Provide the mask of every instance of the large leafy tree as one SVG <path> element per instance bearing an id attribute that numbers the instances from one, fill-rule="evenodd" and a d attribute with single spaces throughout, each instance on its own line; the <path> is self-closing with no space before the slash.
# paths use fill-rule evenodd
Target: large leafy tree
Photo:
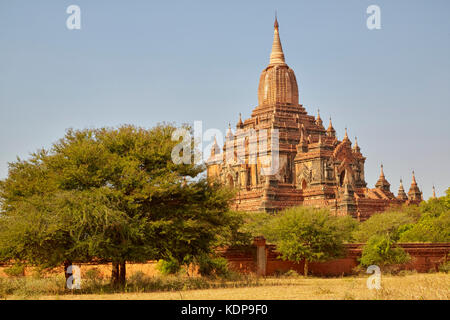
<path id="1" fill-rule="evenodd" d="M 269 241 L 274 242 L 283 259 L 299 262 L 304 260 L 304 275 L 308 276 L 308 262 L 321 262 L 333 259 L 342 255 L 344 250 L 343 243 L 350 240 L 351 231 L 356 227 L 356 221 L 349 216 L 339 217 L 331 215 L 327 209 L 317 209 L 309 207 L 294 207 L 283 211 L 268 222 L 265 233 Z"/>
<path id="2" fill-rule="evenodd" d="M 450 187 L 446 192 L 445 196 L 435 199 L 430 199 L 427 201 L 421 203 L 419 207 L 422 213 L 420 219 L 414 224 L 406 226 L 402 231 L 400 235 L 400 242 L 450 242 Z"/>
<path id="3" fill-rule="evenodd" d="M 171 125 L 163 124 L 148 130 L 131 126 L 123 126 L 116 129 L 105 128 L 81 130 L 68 130 L 64 138 L 54 144 L 50 150 L 40 150 L 25 161 L 19 159 L 10 165 L 8 178 L 0 183 L 1 214 L 0 219 L 0 253 L 3 259 L 13 259 L 44 267 L 51 267 L 94 258 L 113 262 L 112 283 L 125 283 L 125 261 L 144 261 L 150 259 L 175 259 L 184 263 L 193 262 L 196 256 L 207 254 L 225 230 L 235 229 L 237 217 L 226 210 L 233 192 L 213 183 L 207 183 L 201 174 L 205 168 L 192 164 L 175 164 L 171 158 L 172 149 L 179 141 L 172 141 L 172 134 L 176 128 Z"/>
<path id="4" fill-rule="evenodd" d="M 401 247 L 395 246 L 395 241 L 387 234 L 378 234 L 370 237 L 363 249 L 361 258 L 359 260 L 361 265 L 364 266 L 377 265 L 383 267 L 391 265 L 403 264 L 409 261 L 410 257 Z"/>
<path id="5" fill-rule="evenodd" d="M 410 225 L 415 222 L 415 218 L 410 211 L 405 211 L 406 208 L 398 208 L 381 213 L 377 213 L 373 215 L 367 220 L 361 223 L 357 229 L 353 233 L 354 239 L 358 242 L 366 242 L 373 236 L 383 235 L 388 236 L 394 241 L 398 240 L 400 232 L 404 226 Z M 413 210 L 415 216 L 416 210 Z"/>
<path id="6" fill-rule="evenodd" d="M 362 255 L 359 261 L 362 266 L 374 265 L 385 266 L 403 263 L 409 260 L 409 256 L 402 248 L 395 245 L 404 229 L 414 224 L 420 215 L 420 211 L 417 206 L 392 208 L 385 212 L 372 215 L 369 219 L 360 224 L 358 228 L 354 231 L 353 235 L 356 241 L 365 243 L 362 249 Z"/>

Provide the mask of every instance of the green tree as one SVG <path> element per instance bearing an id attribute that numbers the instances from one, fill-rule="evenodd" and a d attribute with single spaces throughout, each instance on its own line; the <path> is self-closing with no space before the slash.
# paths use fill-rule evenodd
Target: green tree
<path id="1" fill-rule="evenodd" d="M 366 266 L 373 265 L 377 265 L 381 267 L 385 266 L 405 263 L 410 260 L 410 256 L 400 247 L 395 247 L 395 241 L 390 238 L 388 234 L 378 234 L 371 236 L 367 243 L 363 248 L 362 255 L 360 261 L 361 265 Z"/>
<path id="2" fill-rule="evenodd" d="M 415 222 L 415 218 L 408 212 L 405 212 L 398 208 L 393 210 L 392 210 L 381 213 L 374 214 L 367 220 L 359 224 L 359 227 L 354 231 L 353 236 L 356 242 L 367 242 L 372 236 L 379 235 L 385 235 L 389 236 L 392 240 L 397 241 L 399 237 L 399 231 L 401 227 L 413 224 Z"/>
<path id="3" fill-rule="evenodd" d="M 230 234 L 237 234 L 237 216 L 228 212 L 228 204 L 233 194 L 231 190 L 223 188 L 214 183 L 208 183 L 201 175 L 205 167 L 192 164 L 175 164 L 171 158 L 172 149 L 179 141 L 171 141 L 175 126 L 163 124 L 148 130 L 131 126 L 123 126 L 116 129 L 106 128 L 82 130 L 68 130 L 64 138 L 54 144 L 50 150 L 40 150 L 25 161 L 19 159 L 10 165 L 8 178 L 0 183 L 1 214 L 0 219 L 0 254 L 3 259 L 13 259 L 40 266 L 51 267 L 94 258 L 113 262 L 112 279 L 113 284 L 124 284 L 126 274 L 126 261 L 142 262 L 151 259 L 176 259 L 179 263 L 187 264 L 193 262 L 196 256 L 210 253 L 225 229 Z"/>
<path id="4" fill-rule="evenodd" d="M 251 212 L 243 213 L 243 223 L 240 229 L 242 232 L 251 235 L 252 238 L 259 236 L 265 233 L 268 225 L 270 225 L 270 221 L 274 218 L 273 214 L 263 211 L 258 212 Z"/>
<path id="5" fill-rule="evenodd" d="M 419 207 L 422 213 L 420 219 L 414 224 L 408 226 L 401 232 L 399 241 L 404 242 L 450 242 L 450 188 L 446 190 L 446 195 L 437 199 L 430 199 L 421 203 Z"/>
<path id="6" fill-rule="evenodd" d="M 304 260 L 304 275 L 308 276 L 308 263 L 325 261 L 342 256 L 344 248 L 343 245 L 345 241 L 349 239 L 349 235 L 355 226 L 356 221 L 349 220 L 349 217 L 337 217 L 330 214 L 328 210 L 324 209 L 316 209 L 308 207 L 294 207 L 283 211 L 280 215 L 274 217 L 267 225 L 265 233 L 268 240 L 274 242 L 283 259 L 299 262 Z"/>

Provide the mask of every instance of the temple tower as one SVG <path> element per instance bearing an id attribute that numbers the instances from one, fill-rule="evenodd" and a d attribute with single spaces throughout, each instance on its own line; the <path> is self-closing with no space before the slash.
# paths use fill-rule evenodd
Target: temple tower
<path id="1" fill-rule="evenodd" d="M 410 202 L 415 202 L 417 203 L 423 200 L 422 197 L 422 193 L 419 188 L 416 181 L 414 170 L 412 173 L 412 180 L 410 188 L 408 192 L 408 197 Z"/>
<path id="2" fill-rule="evenodd" d="M 316 117 L 308 114 L 303 105 L 299 103 L 299 91 L 295 73 L 287 64 L 280 37 L 279 21 L 275 18 L 271 51 L 268 64 L 262 71 L 259 80 L 257 95 L 258 104 L 253 108 L 250 118 L 244 120 L 240 113 L 233 133 L 230 123 L 221 154 L 216 139 L 212 145 L 211 153 L 206 165 L 208 179 L 214 179 L 237 190 L 232 209 L 238 210 L 274 212 L 291 206 L 304 205 L 329 208 L 335 215 L 351 215 L 365 221 L 374 212 L 382 211 L 393 204 L 420 202 L 422 196 L 413 176 L 413 182 L 407 198 L 402 183 L 397 198 L 390 190 L 390 186 L 381 167 L 380 177 L 373 189 L 367 188 L 364 169 L 366 159 L 362 153 L 356 137 L 353 145 L 348 136 L 347 127 L 342 141 L 338 139 L 331 118 L 325 130 L 319 109 Z"/>

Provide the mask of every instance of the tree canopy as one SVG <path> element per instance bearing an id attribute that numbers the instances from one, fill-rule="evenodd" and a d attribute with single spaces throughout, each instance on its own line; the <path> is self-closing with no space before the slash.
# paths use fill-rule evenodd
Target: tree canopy
<path id="1" fill-rule="evenodd" d="M 427 201 L 421 203 L 419 207 L 422 213 L 422 214 L 417 223 L 407 226 L 402 230 L 399 242 L 450 242 L 450 187 L 446 192 L 445 196 L 435 199 L 430 199 Z"/>
<path id="2" fill-rule="evenodd" d="M 305 260 L 304 271 L 305 277 L 308 273 L 308 262 L 320 262 L 339 257 L 343 254 L 343 242 L 350 240 L 351 231 L 355 228 L 356 224 L 355 220 L 349 216 L 339 217 L 331 215 L 327 209 L 316 209 L 309 207 L 294 207 L 283 211 L 272 219 L 266 226 L 266 237 L 277 245 L 277 249 L 283 259 L 299 262 Z"/>
<path id="3" fill-rule="evenodd" d="M 175 259 L 181 263 L 189 263 L 197 256 L 209 253 L 224 232 L 236 234 L 238 216 L 228 212 L 228 204 L 233 194 L 232 190 L 208 182 L 201 174 L 204 170 L 203 166 L 192 164 L 175 164 L 171 158 L 172 149 L 180 141 L 172 141 L 172 134 L 177 127 L 163 123 L 149 130 L 131 126 L 67 131 L 66 135 L 48 150 L 41 150 L 32 154 L 28 160 L 18 160 L 10 164 L 8 177 L 0 183 L 1 212 L 0 217 L 0 258 L 14 260 L 43 267 L 54 267 L 66 261 L 86 261 L 94 258 L 123 264 L 127 261 L 145 261 L 151 259 Z"/>
<path id="4" fill-rule="evenodd" d="M 391 239 L 397 240 L 399 236 L 399 228 L 405 225 L 413 224 L 415 222 L 414 217 L 407 212 L 403 211 L 400 209 L 395 209 L 384 212 L 375 214 L 365 221 L 359 224 L 359 227 L 355 230 L 353 235 L 356 242 L 365 242 L 369 240 L 372 236 L 379 235 L 388 235 Z"/>
<path id="5" fill-rule="evenodd" d="M 384 234 L 384 235 L 379 234 L 371 236 L 363 248 L 362 255 L 360 259 L 359 259 L 362 266 L 377 265 L 381 267 L 405 263 L 410 260 L 410 256 L 400 247 L 396 247 L 394 242 L 388 235 Z"/>

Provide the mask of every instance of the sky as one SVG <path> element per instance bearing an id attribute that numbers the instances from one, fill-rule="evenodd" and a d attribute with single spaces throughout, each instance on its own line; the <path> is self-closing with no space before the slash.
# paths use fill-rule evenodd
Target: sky
<path id="1" fill-rule="evenodd" d="M 400 177 L 408 192 L 412 169 L 426 200 L 430 197 L 433 183 L 440 197 L 450 185 L 450 2 L 446 0 L 422 1 L 345 0 L 297 1 L 160 1 L 44 0 L 38 1 L 0 0 L 0 180 L 7 176 L 8 164 L 18 157 L 25 159 L 38 148 L 48 148 L 65 134 L 68 128 L 82 129 L 129 124 L 149 128 L 160 122 L 191 123 L 196 120 L 203 121 L 203 129 L 218 128 L 225 131 L 230 121 L 234 127 L 240 113 L 247 119 L 257 104 L 257 90 L 260 73 L 268 64 L 273 36 L 274 11 L 277 11 L 282 44 L 287 64 L 294 70 L 299 84 L 300 101 L 309 113 L 315 115 L 319 107 L 326 126 L 330 116 L 341 140 L 346 126 L 351 140 L 357 135 L 362 154 L 367 157 L 365 170 L 368 187 L 373 187 L 379 176 L 381 162 L 393 192 L 397 194 Z M 379 5 L 381 12 L 381 29 L 369 30 L 366 25 L 368 5 Z M 68 30 L 66 8 L 77 4 L 81 10 L 81 30 Z"/>

